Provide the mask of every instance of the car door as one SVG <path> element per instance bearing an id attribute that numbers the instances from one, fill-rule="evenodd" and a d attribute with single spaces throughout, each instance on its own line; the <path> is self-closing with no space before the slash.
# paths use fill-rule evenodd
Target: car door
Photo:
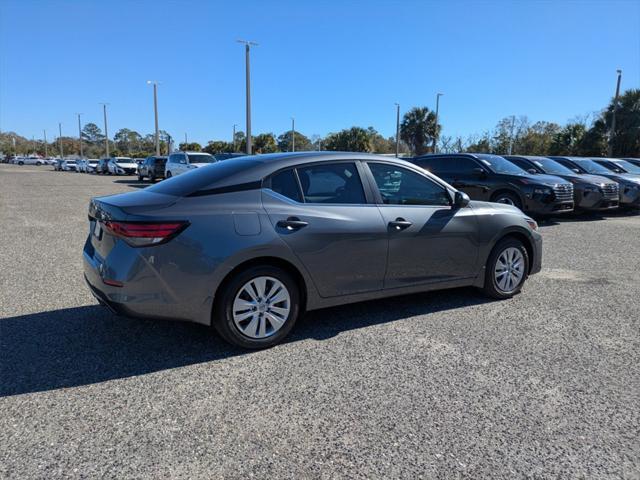
<path id="1" fill-rule="evenodd" d="M 373 291 L 382 289 L 386 265 L 388 239 L 386 226 L 382 219 L 369 191 L 365 191 L 361 178 L 361 165 L 356 161 L 305 165 L 279 171 L 266 180 L 263 192 L 263 205 L 275 230 L 305 266 L 321 297 L 331 297 Z"/>
<path id="2" fill-rule="evenodd" d="M 452 207 L 452 199 L 448 189 L 420 171 L 399 166 L 395 163 L 367 162 L 369 179 L 377 189 L 379 210 L 387 227 L 389 241 L 388 260 L 384 288 L 392 288 L 470 278 L 477 276 L 478 249 L 477 234 L 477 220 L 471 207 L 458 208 Z"/>

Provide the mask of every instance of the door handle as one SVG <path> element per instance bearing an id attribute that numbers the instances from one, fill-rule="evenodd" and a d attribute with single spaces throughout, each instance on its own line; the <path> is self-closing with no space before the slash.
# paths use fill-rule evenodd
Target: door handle
<path id="1" fill-rule="evenodd" d="M 398 231 L 408 228 L 413 225 L 413 223 L 404 219 L 404 218 L 399 217 L 394 220 L 395 221 L 390 221 L 388 225 L 392 228 Z"/>
<path id="2" fill-rule="evenodd" d="M 289 217 L 285 220 L 281 220 L 276 223 L 277 227 L 284 228 L 290 231 L 298 230 L 308 225 L 308 222 L 303 221 L 296 217 Z"/>

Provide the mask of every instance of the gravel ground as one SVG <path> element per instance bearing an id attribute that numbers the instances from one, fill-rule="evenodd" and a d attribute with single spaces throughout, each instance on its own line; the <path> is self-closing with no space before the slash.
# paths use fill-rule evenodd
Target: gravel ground
<path id="1" fill-rule="evenodd" d="M 508 301 L 490 302 L 470 288 L 402 297 L 313 312 L 300 321 L 289 342 L 266 351 L 249 353 L 227 346 L 205 327 L 173 322 L 134 320 L 114 316 L 96 304 L 82 281 L 81 252 L 87 231 L 86 211 L 90 196 L 129 191 L 138 184 L 133 177 L 105 177 L 52 171 L 50 167 L 0 165 L 0 476 L 4 478 L 297 478 L 640 478 L 640 273 L 640 216 L 621 213 L 548 222 L 540 228 L 545 239 L 543 272 L 531 278 L 522 294 Z"/>

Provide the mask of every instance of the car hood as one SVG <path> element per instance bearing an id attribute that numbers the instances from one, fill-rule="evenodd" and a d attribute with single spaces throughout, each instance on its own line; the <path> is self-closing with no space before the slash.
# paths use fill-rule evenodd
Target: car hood
<path id="1" fill-rule="evenodd" d="M 605 177 L 589 174 L 566 174 L 556 175 L 566 180 L 573 181 L 586 184 L 595 184 L 599 185 L 605 183 L 611 183 L 610 179 Z"/>
<path id="2" fill-rule="evenodd" d="M 518 214 L 522 216 L 526 216 L 520 209 L 514 206 L 500 203 L 473 200 L 468 204 L 474 209 L 485 209 L 496 210 L 496 213 L 503 213 Z"/>
<path id="3" fill-rule="evenodd" d="M 622 184 L 627 183 L 631 183 L 636 184 L 640 183 L 640 176 L 632 174 L 620 174 L 611 172 L 611 174 L 602 174 L 601 176 Z"/>
<path id="4" fill-rule="evenodd" d="M 138 164 L 134 163 L 126 163 L 116 162 L 116 165 L 121 168 L 136 168 Z"/>

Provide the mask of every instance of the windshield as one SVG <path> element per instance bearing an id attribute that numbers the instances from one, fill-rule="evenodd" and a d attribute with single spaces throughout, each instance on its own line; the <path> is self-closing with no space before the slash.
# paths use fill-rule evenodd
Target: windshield
<path id="1" fill-rule="evenodd" d="M 561 164 L 551 159 L 537 158 L 531 161 L 543 170 L 546 174 L 571 175 L 575 175 L 575 172 Z"/>
<path id="2" fill-rule="evenodd" d="M 625 160 L 618 160 L 614 162 L 614 163 L 622 168 L 629 173 L 638 174 L 640 174 L 640 167 L 637 166 L 632 163 Z"/>
<path id="3" fill-rule="evenodd" d="M 589 173 L 592 174 L 611 174 L 610 170 L 606 168 L 592 160 L 580 159 L 578 160 L 572 160 L 577 164 Z"/>
<path id="4" fill-rule="evenodd" d="M 524 170 L 507 160 L 502 157 L 496 155 L 482 154 L 475 154 L 483 163 L 491 168 L 495 173 L 517 175 L 527 175 L 528 173 Z"/>
<path id="5" fill-rule="evenodd" d="M 212 163 L 216 161 L 216 159 L 212 156 L 208 154 L 187 154 L 187 155 L 189 159 L 189 163 Z"/>

